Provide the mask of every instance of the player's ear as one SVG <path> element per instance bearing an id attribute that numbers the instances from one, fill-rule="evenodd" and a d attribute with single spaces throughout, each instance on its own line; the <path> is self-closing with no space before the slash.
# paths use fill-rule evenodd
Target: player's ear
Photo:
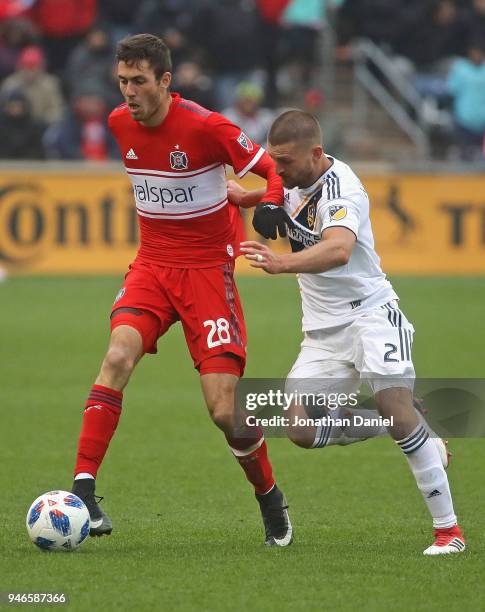
<path id="1" fill-rule="evenodd" d="M 164 88 L 164 89 L 168 89 L 171 83 L 172 78 L 172 74 L 169 72 L 165 72 L 162 76 L 160 80 L 160 86 Z"/>
<path id="2" fill-rule="evenodd" d="M 321 145 L 314 145 L 312 148 L 312 155 L 313 159 L 317 161 L 321 159 L 324 154 L 324 153 L 323 149 Z"/>

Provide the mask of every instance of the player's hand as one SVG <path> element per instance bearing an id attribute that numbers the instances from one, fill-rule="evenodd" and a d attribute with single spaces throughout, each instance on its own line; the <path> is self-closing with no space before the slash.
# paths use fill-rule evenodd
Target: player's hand
<path id="1" fill-rule="evenodd" d="M 276 239 L 278 234 L 282 237 L 287 237 L 287 222 L 289 222 L 289 218 L 283 207 L 269 202 L 262 202 L 257 205 L 253 218 L 253 228 L 266 239 Z"/>
<path id="2" fill-rule="evenodd" d="M 269 274 L 278 274 L 284 271 L 281 257 L 277 255 L 267 246 L 255 241 L 246 241 L 241 243 L 241 252 L 244 253 L 246 259 L 251 262 L 251 267 L 262 269 Z"/>
<path id="3" fill-rule="evenodd" d="M 228 200 L 233 204 L 237 206 L 242 206 L 243 199 L 247 192 L 240 184 L 233 180 L 227 180 L 227 188 Z"/>

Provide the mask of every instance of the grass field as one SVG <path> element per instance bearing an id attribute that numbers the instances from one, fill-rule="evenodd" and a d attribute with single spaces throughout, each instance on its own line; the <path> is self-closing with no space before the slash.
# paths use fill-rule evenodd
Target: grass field
<path id="1" fill-rule="evenodd" d="M 430 519 L 404 459 L 389 439 L 318 451 L 304 451 L 281 439 L 268 441 L 276 475 L 290 502 L 296 537 L 294 545 L 284 550 L 264 549 L 258 508 L 248 485 L 204 409 L 196 376 L 179 329 L 173 329 L 159 344 L 159 355 L 147 357 L 139 366 L 125 394 L 124 414 L 99 478 L 98 490 L 116 527 L 111 537 L 87 541 L 76 554 L 43 554 L 29 543 L 24 524 L 26 510 L 36 495 L 54 488 L 69 488 L 83 402 L 107 343 L 106 315 L 120 282 L 113 278 L 61 279 L 17 279 L 0 284 L 1 323 L 0 352 L 1 445 L 0 450 L 0 591 L 67 591 L 72 610 L 254 610 L 258 611 L 321 610 L 485 610 L 484 477 L 485 447 L 481 439 L 451 441 L 455 455 L 450 472 L 455 504 L 470 547 L 466 554 L 445 558 L 423 558 L 422 551 L 431 541 Z M 412 279 L 394 278 L 403 309 L 416 326 L 415 365 L 421 377 L 483 377 L 485 279 Z M 247 318 L 249 337 L 248 376 L 283 377 L 296 357 L 299 344 L 299 297 L 293 278 L 242 278 L 239 283 Z"/>

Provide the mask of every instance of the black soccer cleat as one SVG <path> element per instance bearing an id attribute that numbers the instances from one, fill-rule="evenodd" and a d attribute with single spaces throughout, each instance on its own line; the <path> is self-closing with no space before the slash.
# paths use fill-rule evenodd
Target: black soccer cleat
<path id="1" fill-rule="evenodd" d="M 282 492 L 275 485 L 271 491 L 264 495 L 256 494 L 256 498 L 260 506 L 262 516 L 265 529 L 265 546 L 277 546 L 282 547 L 289 546 L 293 540 L 293 531 L 288 512 L 288 504 Z"/>
<path id="2" fill-rule="evenodd" d="M 97 536 L 110 535 L 112 531 L 112 521 L 97 503 L 104 498 L 95 495 L 95 479 L 86 478 L 75 480 L 72 489 L 72 493 L 78 496 L 84 502 L 88 509 L 90 517 L 90 536 L 94 537 Z"/>

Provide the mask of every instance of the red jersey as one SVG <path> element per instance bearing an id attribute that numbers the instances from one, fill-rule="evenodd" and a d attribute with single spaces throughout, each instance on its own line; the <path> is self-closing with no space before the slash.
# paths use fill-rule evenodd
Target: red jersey
<path id="1" fill-rule="evenodd" d="M 242 177 L 255 166 L 265 150 L 250 141 L 240 129 L 220 114 L 208 110 L 191 101 L 182 99 L 179 94 L 171 93 L 172 100 L 167 116 L 158 127 L 145 127 L 132 118 L 125 103 L 118 107 L 110 114 L 108 123 L 119 145 L 128 175 L 131 179 L 140 228 L 141 240 L 137 260 L 160 265 L 178 267 L 212 267 L 233 260 L 238 251 L 238 246 L 235 242 L 235 209 L 228 203 L 225 164 L 232 165 L 238 177 Z"/>

